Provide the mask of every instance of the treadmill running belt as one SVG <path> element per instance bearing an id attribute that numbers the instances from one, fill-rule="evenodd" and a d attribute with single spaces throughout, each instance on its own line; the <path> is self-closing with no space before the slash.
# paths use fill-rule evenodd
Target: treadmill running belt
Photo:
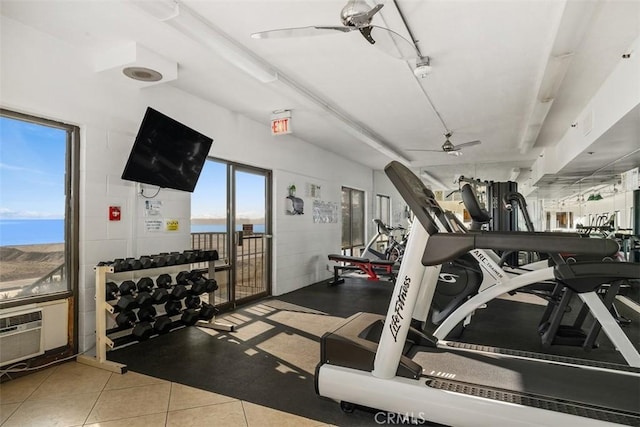
<path id="1" fill-rule="evenodd" d="M 466 352 L 445 351 L 416 346 L 407 356 L 423 367 L 423 375 L 515 392 L 538 396 L 546 399 L 574 402 L 578 404 L 610 409 L 640 416 L 640 376 L 627 373 L 615 373 L 535 361 Z"/>

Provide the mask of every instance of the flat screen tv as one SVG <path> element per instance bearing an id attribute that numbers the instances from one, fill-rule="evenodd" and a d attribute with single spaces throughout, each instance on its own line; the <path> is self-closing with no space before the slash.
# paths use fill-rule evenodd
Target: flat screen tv
<path id="1" fill-rule="evenodd" d="M 153 109 L 148 107 L 140 127 L 128 160 L 122 175 L 122 179 L 178 190 L 193 192 L 207 156 L 214 140 L 185 125 Z"/>

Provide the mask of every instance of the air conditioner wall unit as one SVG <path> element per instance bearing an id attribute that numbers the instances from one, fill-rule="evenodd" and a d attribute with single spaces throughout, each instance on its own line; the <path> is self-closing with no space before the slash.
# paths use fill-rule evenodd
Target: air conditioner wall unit
<path id="1" fill-rule="evenodd" d="M 36 356 L 44 353 L 44 338 L 42 328 L 42 321 L 43 317 L 41 309 L 34 309 L 27 311 L 18 311 L 0 315 L 0 366 L 3 366 Z"/>

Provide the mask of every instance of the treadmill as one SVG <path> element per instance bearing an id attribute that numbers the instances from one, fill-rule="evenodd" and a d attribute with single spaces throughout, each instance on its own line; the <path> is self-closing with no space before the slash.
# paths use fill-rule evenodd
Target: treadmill
<path id="1" fill-rule="evenodd" d="M 453 426 L 573 426 L 640 425 L 640 371 L 637 354 L 628 356 L 629 365 L 618 364 L 444 341 L 424 334 L 410 325 L 418 298 L 432 298 L 437 281 L 440 263 L 475 248 L 509 250 L 542 250 L 555 253 L 560 247 L 568 251 L 596 255 L 611 252 L 610 243 L 600 240 L 525 232 L 471 232 L 466 234 L 438 233 L 437 214 L 440 208 L 432 194 L 415 174 L 398 162 L 391 162 L 384 170 L 416 216 L 386 316 L 364 313 L 355 314 L 321 338 L 321 359 L 316 369 L 315 382 L 317 395 L 337 401 L 346 412 L 358 406 L 378 409 L 420 422 L 427 421 Z M 595 293 L 595 289 L 608 279 L 604 273 L 597 279 L 579 277 L 583 270 L 578 263 L 574 268 L 558 270 L 555 278 L 573 286 L 607 326 L 604 332 L 613 333 L 617 324 Z"/>

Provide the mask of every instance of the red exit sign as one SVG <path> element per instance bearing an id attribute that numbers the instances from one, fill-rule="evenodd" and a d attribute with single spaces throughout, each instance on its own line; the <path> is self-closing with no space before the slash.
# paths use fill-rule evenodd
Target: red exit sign
<path id="1" fill-rule="evenodd" d="M 272 135 L 277 135 L 288 134 L 292 133 L 291 128 L 290 118 L 288 117 L 282 118 L 272 119 L 271 124 L 271 131 Z"/>

